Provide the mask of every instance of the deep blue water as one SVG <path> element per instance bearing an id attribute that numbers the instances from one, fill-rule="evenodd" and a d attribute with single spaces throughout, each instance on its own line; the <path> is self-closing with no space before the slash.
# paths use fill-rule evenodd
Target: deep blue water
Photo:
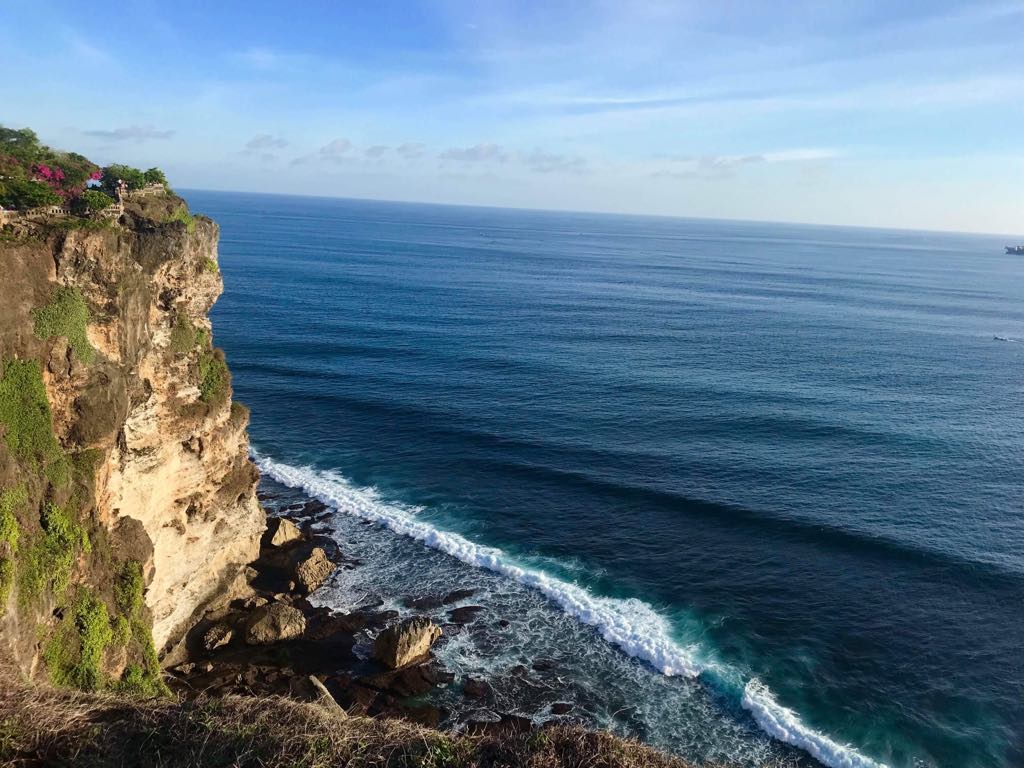
<path id="1" fill-rule="evenodd" d="M 338 506 L 337 536 L 369 561 L 361 576 L 345 575 L 323 599 L 343 604 L 346 592 L 474 581 L 490 596 L 490 610 L 515 614 L 511 633 L 498 643 L 483 629 L 448 639 L 440 652 L 455 668 L 541 654 L 561 658 L 567 695 L 590 720 L 698 759 L 727 757 L 755 766 L 776 759 L 811 764 L 809 753 L 832 765 L 1003 767 L 1024 765 L 1024 260 L 1003 255 L 998 237 L 488 209 L 190 191 L 191 207 L 219 221 L 225 293 L 213 312 L 215 342 L 227 351 L 237 398 L 252 407 L 251 440 L 266 474 Z M 358 526 L 356 517 L 375 519 L 386 528 Z"/>

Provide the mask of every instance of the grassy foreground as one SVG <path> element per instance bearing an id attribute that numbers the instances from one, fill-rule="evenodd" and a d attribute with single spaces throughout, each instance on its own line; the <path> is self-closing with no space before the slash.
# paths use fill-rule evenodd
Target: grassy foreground
<path id="1" fill-rule="evenodd" d="M 226 697 L 179 701 L 172 698 L 141 700 L 107 694 L 93 694 L 15 683 L 0 679 L 0 764 L 7 766 L 71 765 L 80 766 L 228 767 L 301 766 L 305 768 L 444 768 L 497 767 L 552 768 L 688 768 L 687 764 L 644 746 L 578 728 L 558 726 L 530 732 L 483 736 L 448 734 L 400 721 L 349 716 L 285 698 Z"/>

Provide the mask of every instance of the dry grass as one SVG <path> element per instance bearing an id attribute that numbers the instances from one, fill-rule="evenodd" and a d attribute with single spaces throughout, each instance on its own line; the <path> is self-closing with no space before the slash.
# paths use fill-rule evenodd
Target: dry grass
<path id="1" fill-rule="evenodd" d="M 646 747 L 600 733 L 559 726 L 526 733 L 491 736 L 448 734 L 400 721 L 352 717 L 288 699 L 227 697 L 180 701 L 165 699 L 141 701 L 105 694 L 88 694 L 9 682 L 0 678 L 0 764 L 20 767 L 62 765 L 105 767 L 150 766 L 157 768 L 200 766 L 212 768 L 281 766 L 367 768 L 687 768 L 687 764 Z"/>

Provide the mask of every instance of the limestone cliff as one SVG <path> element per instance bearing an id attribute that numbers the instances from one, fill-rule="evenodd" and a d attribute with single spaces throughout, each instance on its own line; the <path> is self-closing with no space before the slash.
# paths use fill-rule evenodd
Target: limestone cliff
<path id="1" fill-rule="evenodd" d="M 255 497 L 257 473 L 248 457 L 247 409 L 231 401 L 230 378 L 222 353 L 213 347 L 208 312 L 223 288 L 216 260 L 218 228 L 211 220 L 189 214 L 182 199 L 169 194 L 129 200 L 119 220 L 55 218 L 26 221 L 0 235 L 0 612 L 0 646 L 28 674 L 46 670 L 51 679 L 89 688 L 156 677 L 154 648 L 166 649 L 188 629 L 195 613 L 256 557 L 265 519 Z"/>

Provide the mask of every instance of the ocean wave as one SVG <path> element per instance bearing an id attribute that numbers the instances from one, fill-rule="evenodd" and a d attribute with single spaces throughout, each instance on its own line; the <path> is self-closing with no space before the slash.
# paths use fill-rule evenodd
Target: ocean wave
<path id="1" fill-rule="evenodd" d="M 483 568 L 509 578 L 542 594 L 569 615 L 596 629 L 603 638 L 630 656 L 645 661 L 664 675 L 695 678 L 705 672 L 714 672 L 723 678 L 729 674 L 713 661 L 706 661 L 699 647 L 682 645 L 672 639 L 670 623 L 645 602 L 633 598 L 621 599 L 594 595 L 585 589 L 537 570 L 519 565 L 500 549 L 475 543 L 456 533 L 441 530 L 415 517 L 420 508 L 383 500 L 374 488 L 358 488 L 337 472 L 293 466 L 268 458 L 253 450 L 253 458 L 262 472 L 285 486 L 297 488 L 344 513 L 381 525 L 400 535 L 411 538 L 475 567 Z M 763 730 L 778 740 L 803 749 L 830 768 L 886 768 L 880 764 L 804 725 L 796 713 L 778 704 L 770 690 L 755 679 L 747 683 L 743 696 L 743 704 Z"/>
<path id="2" fill-rule="evenodd" d="M 744 691 L 742 703 L 762 729 L 777 739 L 800 748 L 831 768 L 887 768 L 884 764 L 862 755 L 850 746 L 837 743 L 824 734 L 809 727 L 802 722 L 796 712 L 778 703 L 770 689 L 755 677 L 747 683 Z"/>

